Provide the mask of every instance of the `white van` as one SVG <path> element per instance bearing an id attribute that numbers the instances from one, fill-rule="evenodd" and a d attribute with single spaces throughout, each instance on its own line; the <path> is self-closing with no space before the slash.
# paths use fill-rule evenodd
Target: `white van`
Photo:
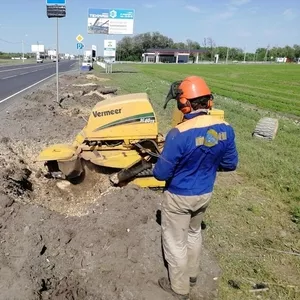
<path id="1" fill-rule="evenodd" d="M 93 63 L 92 59 L 88 58 L 84 58 L 83 62 L 82 63 L 82 67 L 90 67 L 88 68 L 93 69 Z"/>

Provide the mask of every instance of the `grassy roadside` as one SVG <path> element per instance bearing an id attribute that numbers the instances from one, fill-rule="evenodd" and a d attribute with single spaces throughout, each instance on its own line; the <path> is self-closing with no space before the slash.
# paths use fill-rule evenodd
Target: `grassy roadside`
<path id="1" fill-rule="evenodd" d="M 22 59 L 18 60 L 6 59 L 0 59 L 0 66 L 3 65 L 19 65 L 23 64 L 23 63 Z M 25 61 L 24 59 L 24 64 L 34 63 L 37 61 L 34 59 L 26 59 Z"/>
<path id="2" fill-rule="evenodd" d="M 157 78 L 164 79 L 177 80 L 179 73 L 182 77 L 191 74 L 199 75 L 204 77 L 212 88 L 214 93 L 220 95 L 234 99 L 239 100 L 240 102 L 253 104 L 261 108 L 276 112 L 277 111 L 287 113 L 291 113 L 296 116 L 300 117 L 300 84 L 298 78 L 300 78 L 300 70 L 299 65 L 295 64 L 269 65 L 213 65 L 180 65 L 176 66 L 172 65 L 159 65 L 151 64 L 146 66 L 142 65 L 137 67 L 150 76 L 154 75 Z"/>
<path id="3" fill-rule="evenodd" d="M 206 218 L 208 225 L 205 235 L 205 240 L 207 245 L 217 258 L 223 271 L 220 289 L 220 299 L 257 299 L 257 294 L 262 299 L 300 299 L 300 257 L 295 255 L 296 251 L 300 251 L 300 234 L 299 230 L 300 216 L 300 193 L 298 181 L 300 170 L 299 160 L 300 152 L 299 142 L 300 126 L 292 119 L 280 116 L 280 129 L 275 140 L 271 142 L 266 142 L 251 138 L 251 134 L 258 120 L 263 116 L 271 116 L 275 114 L 241 102 L 239 102 L 220 96 L 216 96 L 216 107 L 224 109 L 226 118 L 235 128 L 240 159 L 239 169 L 236 173 L 219 175 L 213 201 Z M 112 78 L 112 84 L 120 87 L 120 93 L 141 92 L 147 92 L 150 96 L 159 119 L 161 131 L 166 132 L 170 127 L 170 117 L 174 103 L 167 109 L 163 110 L 164 97 L 168 91 L 170 81 L 180 79 L 184 76 L 194 72 L 186 70 L 184 74 L 180 68 L 173 68 L 170 75 L 168 69 L 175 66 L 168 66 L 166 70 L 159 66 L 126 66 L 115 65 L 116 73 L 102 75 Z M 250 292 L 253 284 L 257 284 L 262 282 L 267 283 L 270 290 L 260 293 Z M 233 280 L 240 288 L 236 289 L 227 284 L 229 280 Z M 255 86 L 244 87 L 246 92 Z M 274 82 L 270 89 L 276 88 L 277 82 Z M 96 68 L 95 73 L 104 73 Z M 238 71 L 233 68 L 230 72 L 234 73 Z M 218 74 L 209 76 L 222 76 Z M 211 83 L 212 89 L 216 87 Z"/>

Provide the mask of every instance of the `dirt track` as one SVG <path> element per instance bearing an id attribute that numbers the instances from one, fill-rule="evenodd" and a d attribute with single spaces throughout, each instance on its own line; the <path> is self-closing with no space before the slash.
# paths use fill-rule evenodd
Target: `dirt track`
<path id="1" fill-rule="evenodd" d="M 38 153 L 45 145 L 70 142 L 85 123 L 94 104 L 105 97 L 114 95 L 93 94 L 89 92 L 96 89 L 105 93 L 113 90 L 109 81 L 98 81 L 97 86 L 73 86 L 73 84 L 82 84 L 96 80 L 80 76 L 63 75 L 61 79 L 62 97 L 60 104 L 55 102 L 55 89 L 52 83 L 26 97 L 0 113 L 0 127 L 2 136 L 0 142 L 0 254 L 0 276 L 1 300 L 67 299 L 85 300 L 140 299 L 151 300 L 174 299 L 158 287 L 156 279 L 167 274 L 162 257 L 160 238 L 159 211 L 162 194 L 130 185 L 121 189 L 112 189 L 106 176 L 90 172 L 89 179 L 79 186 L 69 186 L 44 178 L 40 171 L 43 165 L 34 161 Z M 199 284 L 193 289 L 191 299 L 215 299 L 220 271 L 214 260 L 204 251 Z"/>

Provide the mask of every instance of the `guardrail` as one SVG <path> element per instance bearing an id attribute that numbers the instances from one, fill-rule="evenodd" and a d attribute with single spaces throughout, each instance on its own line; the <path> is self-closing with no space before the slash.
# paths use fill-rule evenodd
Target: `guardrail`
<path id="1" fill-rule="evenodd" d="M 116 61 L 112 64 L 158 64 L 163 65 L 161 64 L 176 65 L 189 64 L 194 65 L 199 64 L 197 65 L 206 64 L 213 64 L 211 65 L 220 64 L 229 64 L 227 65 L 236 64 L 269 64 L 280 65 L 284 63 L 280 63 L 272 61 L 227 61 L 229 62 L 224 61 L 220 61 L 217 63 L 216 63 L 212 61 L 200 61 L 197 63 L 188 62 L 186 63 L 165 63 L 161 62 L 157 63 L 153 62 L 130 61 Z M 97 60 L 97 64 L 104 68 L 105 68 L 105 63 L 103 62 L 98 62 Z"/>
<path id="2" fill-rule="evenodd" d="M 116 61 L 112 64 L 108 64 L 104 62 L 101 62 L 97 61 L 97 64 L 106 70 L 106 73 L 110 73 L 113 64 L 149 64 L 159 64 L 161 65 L 165 63 L 159 62 L 160 63 L 148 62 L 128 61 Z M 285 63 L 281 63 L 270 61 L 228 61 L 227 63 L 224 61 L 220 61 L 216 64 L 220 65 L 229 64 L 227 65 L 232 65 L 237 64 L 235 65 L 243 64 L 250 65 L 254 64 L 258 64 L 271 65 L 269 64 L 276 65 L 281 65 Z M 185 64 L 191 64 L 196 65 L 196 64 L 200 65 L 209 64 L 213 65 L 217 63 L 215 63 L 210 61 L 199 61 L 198 63 L 194 63 L 194 64 L 190 62 Z M 166 63 L 169 65 L 179 65 L 181 64 L 173 63 Z M 300 61 L 297 63 L 300 64 Z"/>
<path id="3" fill-rule="evenodd" d="M 97 65 L 98 65 L 105 69 L 106 67 L 106 63 L 97 61 Z"/>
<path id="4" fill-rule="evenodd" d="M 100 67 L 104 68 L 106 73 L 112 73 L 112 63 L 101 62 L 97 61 L 97 65 L 102 66 Z"/>

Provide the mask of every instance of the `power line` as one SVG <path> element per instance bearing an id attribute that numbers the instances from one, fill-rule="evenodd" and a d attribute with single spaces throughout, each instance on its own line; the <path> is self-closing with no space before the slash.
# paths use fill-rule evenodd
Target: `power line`
<path id="1" fill-rule="evenodd" d="M 23 42 L 13 42 L 5 40 L 0 38 L 0 42 L 1 41 L 11 44 L 20 44 Z"/>

